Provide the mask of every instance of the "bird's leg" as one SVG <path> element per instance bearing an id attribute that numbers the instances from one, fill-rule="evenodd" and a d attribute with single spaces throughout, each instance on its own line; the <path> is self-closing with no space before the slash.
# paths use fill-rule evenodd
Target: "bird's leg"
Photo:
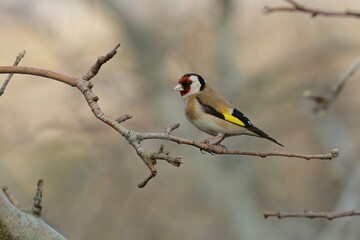
<path id="1" fill-rule="evenodd" d="M 200 143 L 205 144 L 212 144 L 209 142 L 215 139 L 220 137 L 217 135 L 218 136 L 213 136 L 206 139 L 200 142 Z M 203 155 L 204 153 L 202 149 L 201 148 L 200 151 Z M 214 155 L 214 153 L 210 152 L 208 152 L 212 155 Z"/>
<path id="2" fill-rule="evenodd" d="M 225 136 L 217 136 L 220 137 L 220 140 L 215 143 L 214 144 L 214 145 L 219 146 L 226 150 L 227 150 L 227 147 L 224 145 L 220 144 L 225 138 Z"/>
<path id="3" fill-rule="evenodd" d="M 220 139 L 220 140 L 213 144 L 216 145 L 222 145 L 220 144 L 225 138 L 225 136 L 216 136 L 221 138 Z"/>
<path id="4" fill-rule="evenodd" d="M 200 142 L 206 144 L 211 144 L 210 141 L 212 141 L 212 140 L 220 138 L 218 141 L 211 145 L 214 145 L 219 146 L 225 149 L 227 149 L 227 147 L 221 144 L 220 144 L 225 138 L 225 136 L 221 134 L 218 134 L 218 135 L 211 137 L 208 138 Z"/>

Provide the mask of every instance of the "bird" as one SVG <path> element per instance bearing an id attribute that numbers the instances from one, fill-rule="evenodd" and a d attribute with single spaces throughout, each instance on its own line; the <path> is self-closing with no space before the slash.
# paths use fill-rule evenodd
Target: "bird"
<path id="1" fill-rule="evenodd" d="M 216 139 L 220 139 L 213 145 L 222 145 L 220 144 L 226 137 L 241 135 L 248 135 L 263 138 L 271 141 L 283 147 L 282 144 L 257 127 L 241 112 L 237 109 L 223 97 L 214 91 L 203 77 L 195 73 L 187 73 L 180 78 L 177 85 L 172 89 L 175 91 L 179 91 L 184 103 L 184 107 L 186 118 L 198 129 L 212 136 L 202 141 L 202 143 L 209 143 Z"/>

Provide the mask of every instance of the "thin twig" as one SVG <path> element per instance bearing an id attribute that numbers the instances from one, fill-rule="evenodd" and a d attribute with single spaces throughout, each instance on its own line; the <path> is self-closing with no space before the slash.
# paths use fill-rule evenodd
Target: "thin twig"
<path id="1" fill-rule="evenodd" d="M 165 132 L 165 133 L 169 134 L 173 131 L 180 127 L 180 123 L 174 123 L 176 124 L 169 125 L 166 127 Z"/>
<path id="2" fill-rule="evenodd" d="M 4 92 L 13 75 L 15 74 L 13 73 L 9 73 L 7 77 L 2 86 L 0 89 L 0 96 L 3 95 Z M 13 66 L 17 66 L 20 62 L 21 60 L 25 55 L 26 51 L 25 50 L 22 52 L 20 52 L 16 58 L 15 62 L 14 62 Z"/>
<path id="3" fill-rule="evenodd" d="M 337 78 L 334 84 L 331 89 L 334 96 L 334 98 L 338 96 L 340 92 L 343 88 L 347 80 L 357 72 L 360 68 L 360 56 L 352 65 L 347 71 Z"/>
<path id="4" fill-rule="evenodd" d="M 120 123 L 119 124 L 132 118 L 133 116 L 128 114 L 124 114 L 115 120 L 117 121 L 116 122 Z"/>
<path id="5" fill-rule="evenodd" d="M 104 64 L 112 58 L 117 52 L 117 50 L 120 46 L 120 44 L 118 44 L 108 53 L 104 56 L 100 56 L 97 60 L 89 70 L 83 77 L 84 80 L 88 81 L 92 79 L 98 72 L 102 66 Z"/>
<path id="6" fill-rule="evenodd" d="M 329 17 L 351 17 L 360 18 L 360 12 L 356 12 L 351 10 L 338 11 L 334 11 L 324 10 L 313 8 L 307 7 L 301 4 L 300 4 L 293 0 L 283 0 L 287 2 L 292 6 L 271 7 L 267 6 L 264 7 L 264 13 L 268 14 L 276 12 L 301 12 L 307 14 L 308 14 L 312 17 L 322 16 Z"/>
<path id="7" fill-rule="evenodd" d="M 102 112 L 98 104 L 99 97 L 92 91 L 93 84 L 89 80 L 97 74 L 103 64 L 110 60 L 116 53 L 118 45 L 104 56 L 99 57 L 98 59 L 84 76 L 77 78 L 71 77 L 58 73 L 41 69 L 25 67 L 0 67 L 0 73 L 15 73 L 35 75 L 48 78 L 54 79 L 72 86 L 76 86 L 82 93 L 95 117 L 111 127 L 121 134 L 133 148 L 149 169 L 150 175 L 137 186 L 143 187 L 153 178 L 157 175 L 157 170 L 155 166 L 157 160 L 164 160 L 174 166 L 179 166 L 184 162 L 181 157 L 171 157 L 169 152 L 165 151 L 163 146 L 156 152 L 152 152 L 144 149 L 140 142 L 151 139 L 158 139 L 175 142 L 179 144 L 189 145 L 212 154 L 221 154 L 244 155 L 262 157 L 274 156 L 294 158 L 300 158 L 308 160 L 312 159 L 329 160 L 337 157 L 339 153 L 336 148 L 332 152 L 326 154 L 308 155 L 279 152 L 251 152 L 235 150 L 228 150 L 223 147 L 206 143 L 196 142 L 194 140 L 181 138 L 169 134 L 180 126 L 178 124 L 174 124 L 167 127 L 164 133 L 148 133 L 138 132 L 124 127 L 121 123 L 130 118 L 130 115 L 125 114 L 116 120 Z"/>
<path id="8" fill-rule="evenodd" d="M 39 217 L 41 216 L 42 204 L 41 206 L 42 200 L 43 188 L 44 182 L 41 178 L 37 183 L 37 187 L 35 195 L 33 199 L 33 205 L 31 208 L 30 212 L 34 215 Z"/>
<path id="9" fill-rule="evenodd" d="M 18 202 L 14 196 L 8 188 L 7 186 L 3 186 L 1 187 L 3 191 L 11 203 L 13 205 L 17 208 L 20 209 L 21 207 L 21 206 Z"/>
<path id="10" fill-rule="evenodd" d="M 360 211 L 350 210 L 352 211 L 347 211 L 327 212 L 306 211 L 302 212 L 279 212 L 265 211 L 264 210 L 263 215 L 265 219 L 272 217 L 277 217 L 278 219 L 287 218 L 308 218 L 312 219 L 317 218 L 324 218 L 328 220 L 332 220 L 338 218 L 348 217 L 353 216 L 360 216 Z"/>
<path id="11" fill-rule="evenodd" d="M 313 108 L 314 113 L 315 112 L 326 112 L 326 111 L 329 107 L 336 99 L 347 82 L 347 80 L 355 74 L 360 68 L 360 57 L 351 65 L 352 66 L 348 69 L 341 75 L 337 78 L 331 87 L 328 94 L 318 94 L 312 93 L 314 92 L 310 90 L 306 90 L 303 92 L 303 96 L 308 99 L 314 101 L 315 105 Z"/>

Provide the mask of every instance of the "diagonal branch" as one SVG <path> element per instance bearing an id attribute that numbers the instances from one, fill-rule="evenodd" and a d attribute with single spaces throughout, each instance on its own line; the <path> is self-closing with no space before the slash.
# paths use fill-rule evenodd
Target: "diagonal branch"
<path id="1" fill-rule="evenodd" d="M 120 46 L 120 44 L 117 44 L 111 51 L 104 56 L 100 56 L 97 60 L 89 70 L 83 77 L 84 80 L 88 81 L 92 79 L 99 71 L 103 64 L 104 64 L 112 58 L 117 52 L 117 50 Z"/>
<path id="2" fill-rule="evenodd" d="M 318 112 L 326 112 L 326 111 L 329 107 L 336 99 L 347 82 L 347 80 L 355 74 L 360 68 L 360 56 L 352 65 L 349 69 L 337 78 L 331 87 L 330 92 L 331 93 L 320 95 L 322 94 L 316 94 L 314 93 L 310 90 L 306 90 L 303 92 L 303 96 L 308 99 L 314 101 L 315 105 L 312 110 L 317 113 Z"/>
<path id="3" fill-rule="evenodd" d="M 162 145 L 159 150 L 155 152 L 150 151 L 144 148 L 141 143 L 146 140 L 157 139 L 188 145 L 209 153 L 214 154 L 243 155 L 261 157 L 263 158 L 272 156 L 294 158 L 299 158 L 309 160 L 313 159 L 326 160 L 330 160 L 337 157 L 339 154 L 337 149 L 332 150 L 332 152 L 325 154 L 309 155 L 297 154 L 282 152 L 252 152 L 236 150 L 229 150 L 223 147 L 207 143 L 197 142 L 193 140 L 181 138 L 171 135 L 172 132 L 180 126 L 180 124 L 169 125 L 163 133 L 147 133 L 139 132 L 126 128 L 121 124 L 132 117 L 128 114 L 124 114 L 115 120 L 110 116 L 106 115 L 101 109 L 98 104 L 99 97 L 92 91 L 93 84 L 90 80 L 96 75 L 104 63 L 108 61 L 115 55 L 117 50 L 120 45 L 118 45 L 104 56 L 99 57 L 95 63 L 91 67 L 88 72 L 81 77 L 75 78 L 58 73 L 41 69 L 26 67 L 0 67 L 0 73 L 14 73 L 35 75 L 56 80 L 72 86 L 76 86 L 81 92 L 95 117 L 115 130 L 124 137 L 127 141 L 134 149 L 137 154 L 148 168 L 150 172 L 149 176 L 140 183 L 137 187 L 143 187 L 153 178 L 157 175 L 157 170 L 155 166 L 157 160 L 162 160 L 167 162 L 174 166 L 178 167 L 184 162 L 181 157 L 177 157 L 171 156 L 169 152 L 164 150 Z"/>
<path id="4" fill-rule="evenodd" d="M 4 91 L 11 79 L 14 74 L 15 73 L 10 73 L 4 82 L 0 89 L 0 96 L 3 95 Z M 20 62 L 21 60 L 25 55 L 26 51 L 25 50 L 22 52 L 20 52 L 16 58 L 15 62 L 14 62 L 13 66 L 17 66 Z"/>
<path id="5" fill-rule="evenodd" d="M 308 218 L 312 219 L 317 218 L 323 218 L 328 220 L 332 220 L 338 218 L 348 217 L 353 216 L 360 216 L 360 211 L 350 210 L 351 211 L 347 211 L 327 212 L 317 212 L 313 211 L 295 212 L 280 212 L 264 211 L 263 215 L 265 219 L 273 217 L 277 217 L 278 219 L 287 218 Z"/>
<path id="6" fill-rule="evenodd" d="M 12 193 L 8 188 L 7 186 L 3 186 L 1 187 L 4 193 L 12 205 L 13 205 L 17 208 L 20 209 L 21 207 L 21 206 L 16 199 Z"/>
<path id="7" fill-rule="evenodd" d="M 313 8 L 307 7 L 293 0 L 283 0 L 286 1 L 290 6 L 273 7 L 265 6 L 264 9 L 264 14 L 268 14 L 276 12 L 301 12 L 307 14 L 308 14 L 312 17 L 322 16 L 329 17 L 351 17 L 360 18 L 360 12 L 352 11 L 353 10 L 336 11 L 324 10 Z"/>

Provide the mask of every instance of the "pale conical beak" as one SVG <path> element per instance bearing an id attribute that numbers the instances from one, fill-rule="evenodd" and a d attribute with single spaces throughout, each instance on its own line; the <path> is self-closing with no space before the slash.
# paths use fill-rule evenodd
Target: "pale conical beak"
<path id="1" fill-rule="evenodd" d="M 184 88 L 183 87 L 180 83 L 176 85 L 173 90 L 176 91 L 184 91 Z"/>

